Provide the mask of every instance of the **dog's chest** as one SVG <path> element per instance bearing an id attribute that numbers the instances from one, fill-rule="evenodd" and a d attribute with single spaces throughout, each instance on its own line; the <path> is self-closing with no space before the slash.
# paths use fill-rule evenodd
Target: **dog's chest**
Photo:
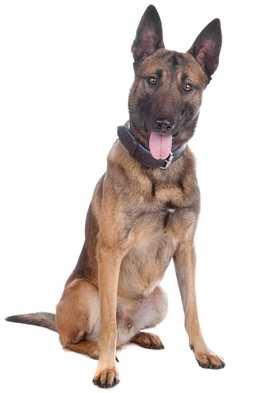
<path id="1" fill-rule="evenodd" d="M 144 296 L 149 295 L 156 286 L 161 280 L 165 271 L 169 264 L 176 247 L 176 240 L 173 234 L 170 230 L 172 220 L 174 220 L 175 208 L 165 205 L 158 208 L 136 211 L 136 214 L 130 219 L 131 225 L 130 233 L 134 238 L 134 245 L 125 257 L 122 262 L 119 283 L 119 290 L 122 295 L 131 296 Z"/>

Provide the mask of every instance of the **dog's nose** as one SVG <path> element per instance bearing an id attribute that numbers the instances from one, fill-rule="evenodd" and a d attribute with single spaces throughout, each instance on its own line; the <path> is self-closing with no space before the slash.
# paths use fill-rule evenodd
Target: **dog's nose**
<path id="1" fill-rule="evenodd" d="M 175 126 L 175 122 L 173 119 L 172 121 L 166 120 L 156 120 L 155 122 L 156 126 L 156 129 L 161 132 L 165 132 L 173 130 Z"/>

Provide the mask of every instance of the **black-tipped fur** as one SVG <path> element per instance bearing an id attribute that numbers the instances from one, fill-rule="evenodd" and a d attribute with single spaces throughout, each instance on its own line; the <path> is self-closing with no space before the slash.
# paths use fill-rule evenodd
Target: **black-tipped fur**
<path id="1" fill-rule="evenodd" d="M 38 313 L 34 313 L 17 315 L 10 316 L 6 318 L 6 321 L 25 324 L 34 325 L 47 328 L 48 329 L 55 331 L 57 331 L 55 320 L 55 315 L 51 313 L 43 312 L 36 312 Z"/>
<path id="2" fill-rule="evenodd" d="M 219 56 L 222 44 L 222 37 L 220 19 L 216 18 L 209 23 L 201 32 L 196 39 L 189 51 L 200 64 L 203 68 L 210 80 L 212 74 L 214 73 L 218 65 L 219 61 Z"/>
<path id="3" fill-rule="evenodd" d="M 160 48 L 164 48 L 162 26 L 160 17 L 156 9 L 153 5 L 147 6 L 147 8 L 141 19 L 137 30 L 135 39 L 132 46 L 132 51 L 135 62 L 136 63 L 142 60 L 146 57 L 150 55 L 158 49 Z"/>

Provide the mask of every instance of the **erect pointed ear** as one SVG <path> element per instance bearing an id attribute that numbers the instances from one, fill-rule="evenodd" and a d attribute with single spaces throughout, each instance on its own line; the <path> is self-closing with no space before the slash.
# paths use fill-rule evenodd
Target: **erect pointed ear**
<path id="1" fill-rule="evenodd" d="M 220 21 L 219 19 L 214 19 L 205 27 L 196 39 L 192 46 L 188 52 L 193 55 L 196 60 L 202 67 L 210 80 L 211 76 L 215 71 L 218 65 L 219 59 L 219 55 L 221 47 L 222 41 L 222 37 Z"/>
<path id="2" fill-rule="evenodd" d="M 132 46 L 132 51 L 135 62 L 138 62 L 146 57 L 150 55 L 160 48 L 164 48 L 162 28 L 160 17 L 156 9 L 153 5 L 149 5 L 146 10 L 142 17 L 137 30 L 135 39 Z"/>

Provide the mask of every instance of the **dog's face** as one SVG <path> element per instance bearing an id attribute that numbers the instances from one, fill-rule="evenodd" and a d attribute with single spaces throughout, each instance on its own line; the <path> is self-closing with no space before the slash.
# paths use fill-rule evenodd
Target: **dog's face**
<path id="1" fill-rule="evenodd" d="M 130 124 L 135 136 L 150 150 L 155 159 L 165 159 L 169 154 L 172 148 L 177 147 L 189 140 L 193 134 L 198 119 L 203 91 L 217 67 L 221 43 L 221 32 L 219 19 L 215 19 L 201 32 L 188 52 L 181 53 L 164 49 L 161 21 L 155 7 L 149 6 L 141 19 L 132 48 L 134 58 L 135 80 L 129 95 L 129 104 Z"/>

